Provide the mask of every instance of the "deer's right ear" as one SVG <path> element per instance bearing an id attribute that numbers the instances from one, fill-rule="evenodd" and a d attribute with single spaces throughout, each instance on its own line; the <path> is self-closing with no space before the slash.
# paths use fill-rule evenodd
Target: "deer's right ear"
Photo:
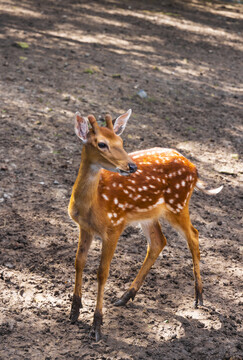
<path id="1" fill-rule="evenodd" d="M 79 112 L 76 112 L 75 117 L 75 132 L 78 137 L 85 143 L 87 142 L 87 135 L 89 131 L 88 124 L 88 119 L 85 118 L 81 116 Z"/>

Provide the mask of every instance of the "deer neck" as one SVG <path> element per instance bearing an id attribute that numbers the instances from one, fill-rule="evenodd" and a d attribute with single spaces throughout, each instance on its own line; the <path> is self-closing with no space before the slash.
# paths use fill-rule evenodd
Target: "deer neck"
<path id="1" fill-rule="evenodd" d="M 98 191 L 98 187 L 100 176 L 100 166 L 93 163 L 88 154 L 88 149 L 84 145 L 82 152 L 81 158 L 81 162 L 77 178 L 74 185 L 73 193 L 74 201 L 81 204 L 82 208 L 82 212 L 88 211 L 97 201 Z"/>

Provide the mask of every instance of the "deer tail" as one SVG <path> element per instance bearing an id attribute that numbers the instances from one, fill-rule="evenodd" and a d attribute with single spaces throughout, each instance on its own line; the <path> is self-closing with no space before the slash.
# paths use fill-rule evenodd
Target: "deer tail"
<path id="1" fill-rule="evenodd" d="M 206 194 L 211 195 L 215 195 L 219 193 L 223 188 L 223 186 L 217 187 L 219 188 L 210 189 L 206 189 L 206 185 L 203 181 L 198 179 L 196 183 L 196 188 L 200 190 Z"/>

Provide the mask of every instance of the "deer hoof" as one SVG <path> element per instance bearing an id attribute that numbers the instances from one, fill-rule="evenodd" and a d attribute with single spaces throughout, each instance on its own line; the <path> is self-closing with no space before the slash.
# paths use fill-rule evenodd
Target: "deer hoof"
<path id="1" fill-rule="evenodd" d="M 121 298 L 114 303 L 115 306 L 123 306 L 130 300 L 128 299 L 132 299 L 133 300 L 136 294 L 136 292 L 134 288 L 131 289 L 125 292 Z"/>
<path id="2" fill-rule="evenodd" d="M 194 308 L 197 309 L 198 307 L 198 300 L 197 298 L 194 302 Z M 200 298 L 199 299 L 199 306 L 203 306 L 203 301 L 202 297 Z"/>
<path id="3" fill-rule="evenodd" d="M 95 341 L 98 342 L 100 341 L 102 336 L 101 335 L 102 316 L 103 315 L 98 312 L 95 312 L 94 316 L 93 329 L 94 334 L 95 338 Z"/>
<path id="4" fill-rule="evenodd" d="M 81 299 L 80 297 L 74 294 L 73 297 L 71 309 L 70 316 L 71 323 L 74 324 L 77 320 L 79 316 L 80 312 L 80 308 L 82 308 L 82 304 Z"/>

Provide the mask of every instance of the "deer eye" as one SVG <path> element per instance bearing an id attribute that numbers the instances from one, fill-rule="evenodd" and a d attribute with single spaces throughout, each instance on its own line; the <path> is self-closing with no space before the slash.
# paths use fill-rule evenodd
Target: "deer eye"
<path id="1" fill-rule="evenodd" d="M 108 145 L 107 144 L 103 142 L 99 142 L 98 145 L 99 148 L 102 149 L 108 148 Z"/>

